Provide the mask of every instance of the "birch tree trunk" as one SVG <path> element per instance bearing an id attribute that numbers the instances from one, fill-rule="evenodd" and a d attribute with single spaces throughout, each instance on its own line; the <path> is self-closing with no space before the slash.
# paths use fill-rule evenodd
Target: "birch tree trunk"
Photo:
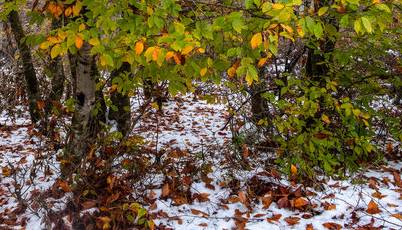
<path id="1" fill-rule="evenodd" d="M 62 168 L 62 175 L 67 176 L 76 170 L 81 164 L 91 146 L 96 142 L 96 132 L 94 128 L 94 121 L 92 112 L 96 104 L 96 75 L 94 76 L 92 67 L 94 59 L 90 54 L 90 50 L 91 48 L 89 44 L 85 42 L 76 56 L 76 73 L 77 77 L 76 82 L 76 92 L 75 96 L 76 102 L 75 110 L 73 115 L 71 129 L 66 149 L 65 156 L 67 162 Z"/>

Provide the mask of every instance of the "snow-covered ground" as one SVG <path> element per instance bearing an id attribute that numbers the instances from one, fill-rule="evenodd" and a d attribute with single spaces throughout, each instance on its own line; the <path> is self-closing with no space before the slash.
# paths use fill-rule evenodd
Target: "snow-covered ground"
<path id="1" fill-rule="evenodd" d="M 175 100 L 171 100 L 164 106 L 162 115 L 152 111 L 144 115 L 142 122 L 135 127 L 134 133 L 142 135 L 150 147 L 159 150 L 180 149 L 194 154 L 214 146 L 216 161 L 206 179 L 196 180 L 190 183 L 189 189 L 195 198 L 193 203 L 178 205 L 166 189 L 162 181 L 159 189 L 148 190 L 149 195 L 155 202 L 147 207 L 156 224 L 162 229 L 237 229 L 373 229 L 402 229 L 402 185 L 400 179 L 402 168 L 402 162 L 391 162 L 385 166 L 370 169 L 346 180 L 337 180 L 325 178 L 317 182 L 317 189 L 306 188 L 301 185 L 291 182 L 285 177 L 272 174 L 259 167 L 248 170 L 228 170 L 223 159 L 231 138 L 229 131 L 221 129 L 225 123 L 228 115 L 223 105 L 212 105 L 200 100 L 195 100 L 190 96 L 182 96 Z M 4 112 L 0 117 L 0 166 L 2 170 L 0 177 L 0 229 L 12 228 L 17 229 L 41 229 L 45 227 L 42 221 L 44 210 L 39 208 L 35 198 L 53 185 L 57 177 L 46 173 L 46 167 L 34 174 L 28 173 L 24 176 L 24 171 L 29 171 L 36 160 L 43 159 L 45 152 L 44 143 L 40 138 L 35 136 L 35 131 L 24 117 L 12 121 Z M 19 212 L 17 199 L 12 196 L 16 188 L 14 175 L 22 176 L 16 180 L 26 188 L 22 198 L 29 201 L 27 210 Z M 64 200 L 47 201 L 52 208 L 62 207 Z M 54 157 L 47 157 L 55 168 L 49 169 L 57 171 L 58 165 Z M 133 107 L 137 109 L 138 105 L 133 101 Z M 235 180 L 240 182 L 236 185 L 232 185 Z M 262 194 L 255 194 L 258 190 Z M 215 160 L 209 156 L 209 160 Z"/>

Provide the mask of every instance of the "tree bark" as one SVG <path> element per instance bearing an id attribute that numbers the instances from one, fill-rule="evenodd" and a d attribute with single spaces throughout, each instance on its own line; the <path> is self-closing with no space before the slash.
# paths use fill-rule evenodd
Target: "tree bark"
<path id="1" fill-rule="evenodd" d="M 115 111 L 111 109 L 109 112 L 109 119 L 111 120 L 115 120 L 117 123 L 118 129 L 125 137 L 129 132 L 131 121 L 130 119 L 131 115 L 130 106 L 130 100 L 127 94 L 123 94 L 120 92 L 115 91 L 111 96 L 112 104 L 117 107 L 117 111 Z M 116 70 L 111 73 L 112 80 L 117 77 L 126 72 L 130 72 L 130 66 L 128 63 L 124 62 L 120 68 Z"/>
<path id="2" fill-rule="evenodd" d="M 24 76 L 26 83 L 27 94 L 29 103 L 29 110 L 32 122 L 35 123 L 40 120 L 40 112 L 37 105 L 37 101 L 41 99 L 40 97 L 39 86 L 31 55 L 29 47 L 23 42 L 22 42 L 25 37 L 25 33 L 24 33 L 22 25 L 17 12 L 13 10 L 8 14 L 8 20 L 11 26 L 12 32 L 15 39 L 22 59 Z"/>
<path id="3" fill-rule="evenodd" d="M 93 58 L 90 54 L 91 47 L 86 41 L 76 56 L 76 73 L 78 77 L 76 87 L 77 91 L 75 95 L 76 103 L 75 110 L 73 115 L 71 129 L 65 153 L 65 159 L 68 163 L 62 166 L 62 175 L 67 176 L 77 169 L 72 168 L 79 166 L 82 162 L 92 144 L 94 144 L 96 140 L 96 131 L 93 127 L 94 120 L 92 114 L 96 104 L 96 76 L 93 76 Z"/>

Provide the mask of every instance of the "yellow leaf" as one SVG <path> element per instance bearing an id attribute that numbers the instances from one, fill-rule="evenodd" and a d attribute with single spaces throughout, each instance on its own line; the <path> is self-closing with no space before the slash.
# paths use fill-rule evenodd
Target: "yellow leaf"
<path id="1" fill-rule="evenodd" d="M 251 86 L 253 82 L 253 77 L 248 73 L 250 72 L 247 72 L 245 78 L 246 81 L 248 86 Z"/>
<path id="2" fill-rule="evenodd" d="M 81 23 L 79 26 L 79 31 L 81 31 L 85 30 L 86 27 L 85 24 Z"/>
<path id="3" fill-rule="evenodd" d="M 329 118 L 326 114 L 322 114 L 322 118 L 321 116 L 322 122 L 323 120 L 326 124 L 330 124 L 331 122 Z"/>
<path id="4" fill-rule="evenodd" d="M 282 27 L 291 34 L 293 33 L 293 28 L 287 25 L 283 24 L 281 24 Z"/>
<path id="5" fill-rule="evenodd" d="M 47 41 L 43 42 L 40 44 L 40 49 L 48 49 L 50 45 L 51 44 Z"/>
<path id="6" fill-rule="evenodd" d="M 258 47 L 262 42 L 262 35 L 261 33 L 257 33 L 255 34 L 254 34 L 250 41 L 252 49 L 254 49 Z"/>
<path id="7" fill-rule="evenodd" d="M 200 74 L 202 78 L 207 72 L 207 68 L 203 68 L 200 70 Z"/>
<path id="8" fill-rule="evenodd" d="M 284 5 L 279 3 L 275 3 L 273 4 L 272 5 L 272 9 L 276 9 L 277 10 L 285 8 L 284 7 Z"/>
<path id="9" fill-rule="evenodd" d="M 292 164 L 291 166 L 290 173 L 291 171 L 291 175 L 295 176 L 297 173 L 297 167 L 296 166 Z"/>
<path id="10" fill-rule="evenodd" d="M 198 48 L 198 52 L 203 54 L 204 52 L 205 54 L 205 49 L 203 48 Z"/>
<path id="11" fill-rule="evenodd" d="M 61 48 L 60 44 L 56 44 L 56 45 L 52 47 L 51 52 L 51 58 L 53 59 L 57 57 L 61 52 Z"/>
<path id="12" fill-rule="evenodd" d="M 142 41 L 138 41 L 135 45 L 135 52 L 138 56 L 139 55 L 143 52 L 144 48 L 144 45 Z"/>
<path id="13" fill-rule="evenodd" d="M 92 38 L 88 41 L 89 43 L 89 44 L 93 46 L 97 46 L 100 45 L 100 42 L 98 38 Z"/>
<path id="14" fill-rule="evenodd" d="M 378 4 L 381 3 L 381 0 L 372 0 L 373 5 L 374 4 Z"/>
<path id="15" fill-rule="evenodd" d="M 76 35 L 75 40 L 75 45 L 79 50 L 83 45 L 83 40 L 80 35 Z"/>
<path id="16" fill-rule="evenodd" d="M 73 15 L 75 16 L 79 16 L 80 10 L 81 12 L 82 4 L 80 1 L 77 1 L 75 5 L 74 4 L 73 8 L 72 12 L 73 10 Z"/>
<path id="17" fill-rule="evenodd" d="M 258 67 L 260 67 L 265 66 L 263 65 L 267 62 L 267 58 L 261 58 L 258 62 Z"/>
<path id="18" fill-rule="evenodd" d="M 230 67 L 227 71 L 228 76 L 230 77 L 234 77 L 236 73 L 236 68 L 234 67 Z"/>
<path id="19" fill-rule="evenodd" d="M 190 53 L 193 49 L 194 47 L 190 45 L 191 46 L 186 46 L 186 47 L 182 49 L 181 53 L 184 55 L 186 55 Z"/>
<path id="20" fill-rule="evenodd" d="M 66 17 L 69 17 L 72 13 L 72 9 L 73 8 L 70 7 L 66 8 L 64 13 Z"/>

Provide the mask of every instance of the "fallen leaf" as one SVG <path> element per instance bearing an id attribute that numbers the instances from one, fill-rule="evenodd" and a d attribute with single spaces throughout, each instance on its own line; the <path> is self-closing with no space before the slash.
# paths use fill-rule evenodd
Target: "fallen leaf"
<path id="1" fill-rule="evenodd" d="M 241 203 L 245 205 L 247 204 L 247 198 L 245 194 L 245 192 L 241 191 L 238 193 L 238 196 L 240 200 Z"/>
<path id="2" fill-rule="evenodd" d="M 311 223 L 309 224 L 306 225 L 306 230 L 314 230 L 313 226 Z"/>
<path id="3" fill-rule="evenodd" d="M 282 216 L 281 214 L 273 214 L 272 217 L 268 218 L 267 219 L 268 222 L 272 223 L 274 221 L 278 222 L 279 220 Z"/>
<path id="4" fill-rule="evenodd" d="M 266 196 L 261 198 L 263 206 L 264 209 L 268 209 L 270 206 L 272 202 L 272 198 L 270 196 Z"/>
<path id="5" fill-rule="evenodd" d="M 376 198 L 381 199 L 385 197 L 386 197 L 386 195 L 382 195 L 381 192 L 377 191 L 373 193 L 372 192 L 372 196 Z"/>
<path id="6" fill-rule="evenodd" d="M 338 230 L 342 229 L 342 226 L 336 223 L 330 222 L 326 222 L 328 223 L 324 223 L 323 226 L 328 229 L 333 230 Z"/>
<path id="7" fill-rule="evenodd" d="M 8 167 L 2 167 L 2 173 L 4 177 L 7 177 L 11 175 L 11 169 Z"/>
<path id="8" fill-rule="evenodd" d="M 309 204 L 309 202 L 304 198 L 301 197 L 294 200 L 294 207 L 297 208 L 301 208 Z"/>
<path id="9" fill-rule="evenodd" d="M 396 171 L 394 171 L 393 174 L 394 179 L 395 183 L 398 187 L 402 188 L 402 182 L 400 174 Z"/>
<path id="10" fill-rule="evenodd" d="M 299 223 L 300 218 L 298 217 L 288 217 L 284 219 L 289 225 L 295 225 Z"/>
<path id="11" fill-rule="evenodd" d="M 398 219 L 402 221 L 402 214 L 400 213 L 396 213 L 398 214 L 392 214 L 391 216 Z"/>
<path id="12" fill-rule="evenodd" d="M 377 204 L 372 200 L 371 200 L 368 205 L 367 212 L 367 213 L 372 214 L 376 214 L 381 212 L 381 210 L 379 209 Z"/>
<path id="13" fill-rule="evenodd" d="M 289 201 L 287 197 L 282 197 L 284 198 L 279 199 L 277 202 L 278 207 L 281 208 L 285 208 L 289 207 Z"/>
<path id="14" fill-rule="evenodd" d="M 291 166 L 290 173 L 291 171 L 291 175 L 295 176 L 297 173 L 297 167 L 296 166 L 292 164 Z"/>

